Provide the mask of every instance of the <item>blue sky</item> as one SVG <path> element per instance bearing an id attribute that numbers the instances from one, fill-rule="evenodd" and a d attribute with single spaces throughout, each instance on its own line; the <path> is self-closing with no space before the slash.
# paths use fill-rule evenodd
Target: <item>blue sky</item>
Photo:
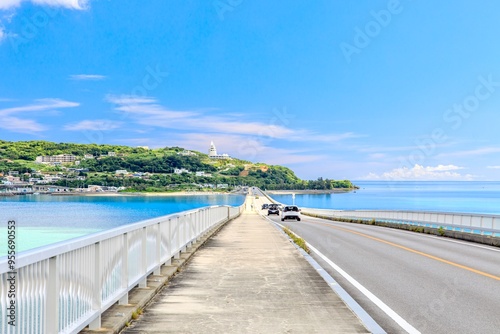
<path id="1" fill-rule="evenodd" d="M 4 140 L 46 140 L 60 142 L 122 144 L 131 146 L 146 145 L 151 147 L 180 146 L 206 152 L 212 139 L 220 152 L 247 160 L 289 166 L 302 178 L 314 179 L 320 176 L 337 179 L 408 180 L 500 180 L 500 133 L 498 129 L 500 100 L 500 4 L 496 1 L 454 1 L 453 5 L 428 1 L 393 0 L 387 1 L 312 1 L 216 0 L 212 1 L 166 0 L 135 1 L 99 0 L 0 0 L 0 138 Z"/>

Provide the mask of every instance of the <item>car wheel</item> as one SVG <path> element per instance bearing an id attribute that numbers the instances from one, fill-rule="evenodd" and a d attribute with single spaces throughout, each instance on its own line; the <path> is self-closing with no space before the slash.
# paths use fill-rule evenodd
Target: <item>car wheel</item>
<path id="1" fill-rule="evenodd" d="M 297 217 L 297 221 L 301 221 L 301 218 Z"/>
<path id="2" fill-rule="evenodd" d="M 286 219 L 282 218 L 281 217 L 281 221 L 284 221 Z"/>

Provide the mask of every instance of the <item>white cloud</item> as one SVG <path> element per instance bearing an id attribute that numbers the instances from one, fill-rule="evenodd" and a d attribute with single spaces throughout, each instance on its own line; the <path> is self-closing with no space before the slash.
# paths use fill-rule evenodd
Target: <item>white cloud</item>
<path id="1" fill-rule="evenodd" d="M 439 165 L 435 167 L 423 167 L 424 168 L 429 172 L 443 172 L 445 171 L 460 170 L 465 168 L 453 165 Z M 414 166 L 418 166 L 420 165 L 416 165 Z M 423 166 L 419 166 L 421 167 Z"/>
<path id="2" fill-rule="evenodd" d="M 28 105 L 10 108 L 0 109 L 0 120 L 1 118 L 0 127 L 9 131 L 25 133 L 40 132 L 46 130 L 46 127 L 38 123 L 36 120 L 16 117 L 15 115 L 21 113 L 34 112 L 36 113 L 43 112 L 45 115 L 57 109 L 66 108 L 71 108 L 79 106 L 79 103 L 72 102 L 59 99 L 40 99 L 35 101 L 35 103 Z"/>
<path id="3" fill-rule="evenodd" d="M 359 179 L 372 180 L 388 180 L 397 181 L 408 180 L 431 181 L 435 181 L 439 180 L 443 181 L 448 180 L 471 180 L 475 178 L 474 175 L 468 174 L 461 174 L 455 171 L 465 169 L 462 167 L 451 165 L 440 165 L 433 167 L 428 165 L 427 167 L 416 164 L 414 167 L 410 168 L 405 167 L 393 169 L 393 170 L 381 174 L 371 173 Z"/>
<path id="4" fill-rule="evenodd" d="M 35 100 L 35 103 L 30 105 L 18 107 L 4 109 L 0 109 L 0 116 L 5 115 L 21 112 L 40 111 L 52 110 L 60 108 L 65 108 L 76 107 L 80 105 L 79 103 L 67 101 L 59 99 L 45 98 L 47 99 L 41 99 Z"/>
<path id="5" fill-rule="evenodd" d="M 245 136 L 230 134 L 185 133 L 170 137 L 157 138 L 147 137 L 140 137 L 119 139 L 118 141 L 126 144 L 145 145 L 154 148 L 169 146 L 178 146 L 204 153 L 208 153 L 210 142 L 213 141 L 217 148 L 217 152 L 221 154 L 225 153 L 236 158 L 256 162 L 261 162 L 280 165 L 308 163 L 324 159 L 327 157 L 316 155 L 311 155 L 304 151 L 277 148 L 264 145 Z"/>
<path id="6" fill-rule="evenodd" d="M 14 8 L 19 6 L 22 0 L 1 0 L 0 3 L 0 10 L 2 10 Z"/>
<path id="7" fill-rule="evenodd" d="M 314 141 L 332 143 L 342 141 L 348 139 L 366 137 L 363 135 L 356 134 L 352 132 L 348 132 L 339 134 L 325 134 L 327 135 L 319 134 L 314 134 L 307 131 L 301 131 L 290 137 L 291 140 L 310 141 Z"/>
<path id="8" fill-rule="evenodd" d="M 1 25 L 0 28 L 0 43 L 7 37 L 7 33 L 6 33 L 4 28 Z"/>
<path id="9" fill-rule="evenodd" d="M 8 32 L 5 27 L 5 26 L 2 25 L 2 21 L 0 19 L 0 44 L 8 38 L 16 37 L 17 35 L 11 32 Z"/>
<path id="10" fill-rule="evenodd" d="M 477 156 L 493 154 L 498 153 L 500 152 L 500 147 L 481 147 L 483 148 L 479 148 L 471 150 L 466 150 L 448 153 L 444 153 L 437 156 L 437 158 L 450 158 L 448 157 L 463 158 Z"/>
<path id="11" fill-rule="evenodd" d="M 0 128 L 8 130 L 12 132 L 26 133 L 41 132 L 47 129 L 46 127 L 38 123 L 34 120 L 26 119 L 22 119 L 15 117 L 3 117 L 0 123 Z"/>
<path id="12" fill-rule="evenodd" d="M 6 10 L 15 8 L 20 6 L 22 2 L 30 2 L 37 5 L 43 5 L 55 7 L 61 7 L 78 10 L 82 10 L 87 8 L 89 4 L 89 0 L 0 0 L 0 10 Z"/>
<path id="13" fill-rule="evenodd" d="M 369 158 L 372 159 L 378 160 L 386 158 L 388 156 L 384 153 L 371 153 L 373 154 L 369 154 Z"/>
<path id="14" fill-rule="evenodd" d="M 125 113 L 125 116 L 129 117 L 138 124 L 156 127 L 192 131 L 201 131 L 211 133 L 216 133 L 252 136 L 253 140 L 257 141 L 264 142 L 274 139 L 281 139 L 291 141 L 317 141 L 334 142 L 358 136 L 350 132 L 337 135 L 319 135 L 311 133 L 309 131 L 297 128 L 289 128 L 269 122 L 264 122 L 249 120 L 245 120 L 243 116 L 232 113 L 228 113 L 221 115 L 208 114 L 207 111 L 195 110 L 174 110 L 168 109 L 159 104 L 156 99 L 149 97 L 139 97 L 126 95 L 120 96 L 108 95 L 106 98 L 107 101 L 116 105 L 115 110 Z"/>
<path id="15" fill-rule="evenodd" d="M 488 169 L 500 169 L 500 166 L 487 166 Z"/>
<path id="16" fill-rule="evenodd" d="M 113 130 L 119 128 L 122 124 L 122 122 L 113 121 L 109 120 L 86 120 L 73 124 L 69 124 L 64 127 L 64 130 L 71 131 L 96 130 L 94 131 L 106 131 Z"/>
<path id="17" fill-rule="evenodd" d="M 206 132 L 238 134 L 255 135 L 264 137 L 279 138 L 284 138 L 289 135 L 293 135 L 293 131 L 284 127 L 275 125 L 257 122 L 245 122 L 227 115 L 223 117 L 208 115 L 200 111 L 194 110 L 180 111 L 167 109 L 159 104 L 155 99 L 130 96 L 119 96 L 107 96 L 107 101 L 116 104 L 115 110 L 122 111 L 132 118 L 138 123 L 143 125 L 166 128 L 188 130 L 197 130 Z"/>
<path id="18" fill-rule="evenodd" d="M 189 133 L 176 136 L 176 140 L 166 144 L 163 146 L 178 146 L 197 150 L 204 153 L 207 153 L 212 140 L 216 146 L 218 153 L 226 153 L 240 159 L 256 162 L 264 162 L 270 164 L 279 164 L 281 165 L 301 163 L 324 160 L 325 156 L 307 154 L 307 152 L 302 151 L 277 148 L 269 146 L 245 136 L 229 134 L 214 134 Z"/>
<path id="19" fill-rule="evenodd" d="M 76 75 L 71 75 L 70 78 L 71 80 L 82 81 L 98 81 L 106 79 L 106 76 L 102 75 L 92 74 L 80 74 Z"/>

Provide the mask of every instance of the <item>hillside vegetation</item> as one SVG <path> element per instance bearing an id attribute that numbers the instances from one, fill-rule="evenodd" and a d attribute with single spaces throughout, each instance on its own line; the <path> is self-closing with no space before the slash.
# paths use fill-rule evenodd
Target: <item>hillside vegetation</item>
<path id="1" fill-rule="evenodd" d="M 325 179 L 307 181 L 299 179 L 291 169 L 282 166 L 251 162 L 235 158 L 228 160 L 212 160 L 205 154 L 194 151 L 189 155 L 182 155 L 186 150 L 179 147 L 169 147 L 154 149 L 113 145 L 58 143 L 43 141 L 30 141 L 10 142 L 0 140 L 0 172 L 5 175 L 10 171 L 18 171 L 26 180 L 29 176 L 41 178 L 45 175 L 56 174 L 64 176 L 54 184 L 72 187 L 86 187 L 90 185 L 125 186 L 131 191 L 163 191 L 174 188 L 204 187 L 225 184 L 229 189 L 239 185 L 254 186 L 270 190 L 355 188 L 349 180 L 338 181 Z M 35 163 L 36 156 L 50 156 L 68 154 L 74 155 L 79 163 L 64 163 L 59 166 Z M 78 174 L 78 180 L 67 171 L 71 169 L 86 170 Z M 115 174 L 117 170 L 127 170 L 129 177 Z M 174 169 L 185 169 L 191 173 L 174 174 Z M 202 176 L 196 176 L 194 172 L 204 172 Z"/>

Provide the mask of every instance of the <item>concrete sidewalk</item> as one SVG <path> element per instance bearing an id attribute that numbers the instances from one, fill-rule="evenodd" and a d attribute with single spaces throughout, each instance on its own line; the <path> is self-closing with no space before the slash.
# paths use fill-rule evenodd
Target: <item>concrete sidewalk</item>
<path id="1" fill-rule="evenodd" d="M 230 222 L 195 254 L 190 262 L 149 305 L 137 322 L 123 332 L 128 334 L 149 333 L 369 333 L 362 323 L 300 254 L 298 250 L 274 227 L 265 219 L 253 212 L 245 211 L 240 217 Z"/>

